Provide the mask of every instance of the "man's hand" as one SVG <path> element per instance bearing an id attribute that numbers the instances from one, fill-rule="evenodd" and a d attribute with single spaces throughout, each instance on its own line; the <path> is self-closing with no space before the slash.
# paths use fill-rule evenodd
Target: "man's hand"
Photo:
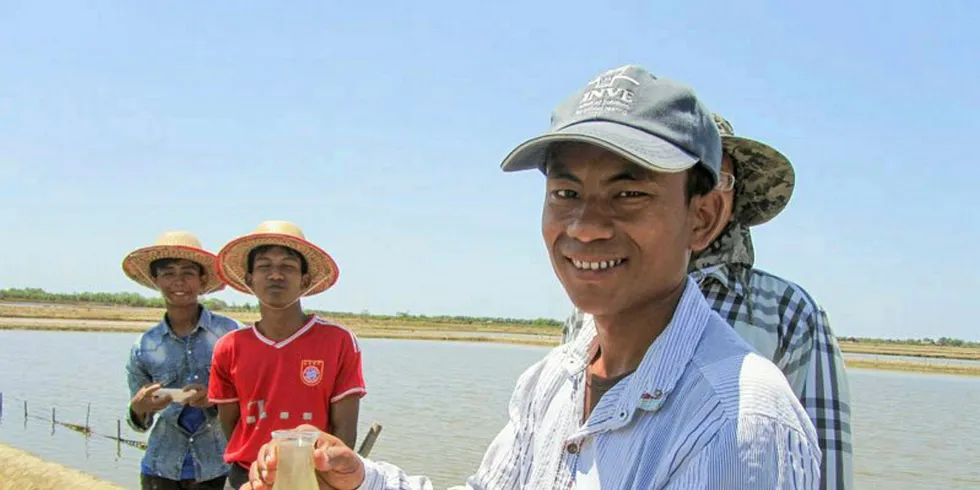
<path id="1" fill-rule="evenodd" d="M 207 389 L 204 385 L 198 384 L 188 384 L 183 389 L 184 392 L 188 392 L 193 391 L 194 393 L 185 400 L 185 404 L 197 408 L 206 408 L 213 405 L 207 400 Z"/>
<path id="2" fill-rule="evenodd" d="M 154 383 L 142 387 L 131 400 L 130 407 L 134 414 L 141 418 L 145 417 L 148 414 L 157 412 L 168 406 L 172 402 L 171 395 L 165 395 L 155 398 L 154 393 L 162 387 L 159 383 Z"/>
<path id="3" fill-rule="evenodd" d="M 310 425 L 304 424 L 295 429 L 315 431 L 320 433 L 314 447 L 313 457 L 319 490 L 355 490 L 364 482 L 365 470 L 362 462 L 355 452 L 339 439 Z M 278 464 L 278 450 L 274 441 L 260 447 L 257 459 L 250 467 L 249 482 L 241 486 L 240 490 L 273 490 Z"/>

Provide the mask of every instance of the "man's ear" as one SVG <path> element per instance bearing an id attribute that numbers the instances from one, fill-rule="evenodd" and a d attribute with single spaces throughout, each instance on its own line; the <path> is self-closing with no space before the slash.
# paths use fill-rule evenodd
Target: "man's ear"
<path id="1" fill-rule="evenodd" d="M 706 194 L 699 196 L 693 196 L 691 202 L 689 210 L 692 225 L 689 247 L 692 252 L 696 254 L 707 248 L 724 230 L 729 220 L 731 212 L 726 212 L 725 200 L 720 190 L 713 190 Z"/>
<path id="2" fill-rule="evenodd" d="M 307 274 L 303 274 L 301 283 L 302 287 L 304 290 L 309 288 L 312 281 L 312 277 L 308 272 Z"/>
<path id="3" fill-rule="evenodd" d="M 244 277 L 244 281 L 245 283 L 250 289 L 253 288 L 253 277 L 251 273 L 247 273 Z"/>

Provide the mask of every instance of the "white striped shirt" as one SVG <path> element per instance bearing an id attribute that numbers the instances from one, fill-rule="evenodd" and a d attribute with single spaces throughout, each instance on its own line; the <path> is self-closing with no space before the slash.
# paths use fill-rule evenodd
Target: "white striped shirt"
<path id="1" fill-rule="evenodd" d="M 649 348 L 638 369 L 607 391 L 583 425 L 586 366 L 596 348 L 594 323 L 589 320 L 576 340 L 558 347 L 520 376 L 509 406 L 509 422 L 490 445 L 476 474 L 461 488 L 494 490 L 594 488 L 611 489 L 817 489 L 820 481 L 820 452 L 814 427 L 780 371 L 771 362 L 758 355 L 709 307 L 695 283 L 689 280 L 670 324 Z M 393 465 L 365 460 L 366 478 L 361 490 L 428 490 L 433 487 L 427 477 L 410 477 Z"/>
<path id="2" fill-rule="evenodd" d="M 692 262 L 690 275 L 697 282 L 710 307 L 731 325 L 737 333 L 761 355 L 769 359 L 781 370 L 808 413 L 816 429 L 823 459 L 821 468 L 822 490 L 853 490 L 853 455 L 851 421 L 851 401 L 848 376 L 839 345 L 824 310 L 806 290 L 797 284 L 754 267 L 754 251 L 749 228 L 732 221 L 725 232 L 702 254 Z M 576 309 L 566 322 L 562 343 L 572 340 L 581 329 L 587 315 Z"/>

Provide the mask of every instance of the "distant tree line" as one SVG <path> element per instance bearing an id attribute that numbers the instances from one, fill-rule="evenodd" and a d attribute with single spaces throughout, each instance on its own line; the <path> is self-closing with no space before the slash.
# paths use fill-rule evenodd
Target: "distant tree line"
<path id="1" fill-rule="evenodd" d="M 161 297 L 146 297 L 136 293 L 116 293 L 94 292 L 70 293 L 51 293 L 39 288 L 10 288 L 0 290 L 0 300 L 46 303 L 88 303 L 119 306 L 165 308 L 165 303 Z M 413 315 L 406 312 L 400 312 L 395 315 L 373 315 L 365 310 L 360 313 L 316 311 L 316 313 L 338 318 L 355 317 L 382 321 L 393 320 L 408 322 L 476 325 L 481 324 L 489 325 L 494 324 L 548 327 L 560 327 L 562 322 L 545 318 L 531 319 L 457 316 L 441 315 L 437 316 Z M 257 311 L 257 305 L 247 304 L 242 305 L 230 304 L 219 299 L 210 298 L 201 301 L 212 311 Z"/>
<path id="2" fill-rule="evenodd" d="M 904 345 L 912 345 L 966 347 L 980 347 L 980 342 L 974 342 L 962 340 L 957 338 L 941 337 L 937 339 L 928 338 L 916 339 L 883 339 L 859 337 L 838 337 L 838 341 L 845 341 L 857 343 L 870 343 Z"/>
<path id="3" fill-rule="evenodd" d="M 39 288 L 11 288 L 9 289 L 0 289 L 0 300 L 5 300 L 46 303 L 88 303 L 120 306 L 165 308 L 165 303 L 161 297 L 146 297 L 136 293 L 116 293 L 94 292 L 70 293 L 51 293 Z M 210 309 L 217 311 L 232 309 L 227 303 L 219 299 L 206 299 L 201 301 Z"/>

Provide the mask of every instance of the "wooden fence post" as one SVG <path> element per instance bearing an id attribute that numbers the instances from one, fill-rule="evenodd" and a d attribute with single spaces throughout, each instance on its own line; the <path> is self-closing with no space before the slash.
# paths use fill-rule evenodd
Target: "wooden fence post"
<path id="1" fill-rule="evenodd" d="M 373 423 L 359 449 L 358 450 L 358 454 L 362 457 L 368 457 L 382 429 L 381 423 Z"/>

